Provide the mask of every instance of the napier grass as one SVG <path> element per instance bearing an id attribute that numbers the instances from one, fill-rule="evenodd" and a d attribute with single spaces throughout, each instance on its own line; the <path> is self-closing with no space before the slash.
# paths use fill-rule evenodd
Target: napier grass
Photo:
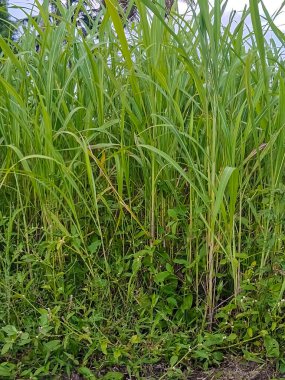
<path id="1" fill-rule="evenodd" d="M 47 4 L 39 5 L 39 18 L 30 18 L 17 41 L 0 38 L 0 266 L 0 335 L 1 351 L 0 378 L 50 378 L 78 371 L 92 380 L 102 368 L 122 368 L 139 378 L 143 366 L 163 363 L 167 378 L 182 378 L 181 370 L 191 365 L 207 367 L 221 362 L 225 353 L 234 353 L 258 362 L 268 359 L 275 362 L 280 371 L 284 370 L 285 321 L 283 295 L 285 288 L 284 228 L 285 202 L 284 166 L 285 154 L 285 68 L 282 56 L 285 37 L 261 2 L 253 0 L 238 19 L 231 15 L 227 27 L 221 23 L 225 3 L 216 0 L 211 8 L 206 0 L 198 0 L 189 19 L 173 11 L 166 20 L 163 5 L 147 0 L 135 1 L 140 21 L 124 22 L 119 14 L 117 1 L 106 0 L 107 8 L 85 36 L 76 25 L 76 16 L 82 4 L 65 9 L 59 2 L 53 21 L 49 18 Z M 269 27 L 277 37 L 269 43 L 265 36 Z M 253 31 L 247 30 L 248 19 L 252 21 Z M 113 371 L 112 379 L 121 378 Z"/>

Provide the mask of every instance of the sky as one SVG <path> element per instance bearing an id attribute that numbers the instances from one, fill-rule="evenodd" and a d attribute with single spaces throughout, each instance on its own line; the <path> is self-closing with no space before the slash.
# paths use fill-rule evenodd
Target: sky
<path id="1" fill-rule="evenodd" d="M 19 9 L 13 8 L 13 6 L 20 7 L 24 9 L 29 13 L 37 14 L 33 0 L 9 0 L 9 11 L 12 17 L 19 19 L 26 17 L 24 13 Z M 223 16 L 223 21 L 226 25 L 230 12 L 233 10 L 238 11 L 236 12 L 242 11 L 245 6 L 249 4 L 249 0 L 228 0 L 227 7 L 224 15 Z M 273 15 L 276 10 L 281 6 L 283 0 L 263 0 L 264 4 L 271 15 Z M 285 8 L 283 12 L 276 18 L 275 23 L 281 28 L 279 29 L 285 30 Z M 183 13 L 187 12 L 187 5 L 183 1 L 179 0 L 178 3 L 179 12 Z"/>

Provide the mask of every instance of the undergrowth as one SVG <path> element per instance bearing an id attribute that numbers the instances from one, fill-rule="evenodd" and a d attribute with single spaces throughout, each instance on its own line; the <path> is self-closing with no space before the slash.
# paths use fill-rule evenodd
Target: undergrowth
<path id="1" fill-rule="evenodd" d="M 1 378 L 35 379 L 79 372 L 92 380 L 101 369 L 122 367 L 138 378 L 144 366 L 162 363 L 168 372 L 167 378 L 182 378 L 181 371 L 191 363 L 204 368 L 219 364 L 227 353 L 243 354 L 246 359 L 255 361 L 272 360 L 280 371 L 285 371 L 285 358 L 282 349 L 285 343 L 284 315 L 285 301 L 284 218 L 285 198 L 284 171 L 285 75 L 282 54 L 285 38 L 265 9 L 265 20 L 261 21 L 257 1 L 251 0 L 238 21 L 231 16 L 227 26 L 222 26 L 223 4 L 217 0 L 210 9 L 208 1 L 200 0 L 188 20 L 174 11 L 166 20 L 164 7 L 149 0 L 136 1 L 140 21 L 125 24 L 117 9 L 117 2 L 108 0 L 106 10 L 85 37 L 77 27 L 73 12 L 77 5 L 67 9 L 58 3 L 59 12 L 54 23 L 48 16 L 47 4 L 39 5 L 40 16 L 31 19 L 16 42 L 0 37 L 0 243 L 1 251 L 0 298 L 2 307 L 0 311 Z M 282 48 L 264 38 L 268 27 L 272 29 Z M 254 30 L 248 33 L 245 24 L 250 16 Z M 113 371 L 110 378 L 122 378 Z"/>

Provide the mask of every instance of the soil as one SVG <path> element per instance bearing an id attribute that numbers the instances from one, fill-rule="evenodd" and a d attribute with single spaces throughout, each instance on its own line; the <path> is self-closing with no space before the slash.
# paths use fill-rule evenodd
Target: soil
<path id="1" fill-rule="evenodd" d="M 277 374 L 273 366 L 268 363 L 263 364 L 259 364 L 252 362 L 247 362 L 242 359 L 238 358 L 229 358 L 221 367 L 210 370 L 208 373 L 198 372 L 200 371 L 195 372 L 188 377 L 187 380 L 267 380 L 280 379 L 285 378 L 285 375 Z"/>
<path id="2" fill-rule="evenodd" d="M 130 377 L 127 373 L 125 368 L 121 366 L 112 367 L 107 370 L 103 370 L 96 373 L 96 379 L 104 379 L 112 380 L 112 376 L 110 372 L 122 373 L 122 380 L 160 380 L 158 379 L 168 380 L 172 379 L 179 380 L 179 379 L 184 380 L 278 380 L 285 379 L 285 374 L 278 374 L 272 364 L 268 363 L 259 364 L 252 362 L 248 362 L 241 358 L 230 357 L 222 363 L 220 367 L 211 369 L 208 371 L 186 369 L 180 373 L 167 371 L 167 367 L 165 365 L 161 364 L 154 365 L 141 368 L 141 375 L 139 378 L 132 376 Z M 75 372 L 69 377 L 63 377 L 64 380 L 85 380 L 85 378 Z M 108 372 L 109 376 L 105 377 Z"/>

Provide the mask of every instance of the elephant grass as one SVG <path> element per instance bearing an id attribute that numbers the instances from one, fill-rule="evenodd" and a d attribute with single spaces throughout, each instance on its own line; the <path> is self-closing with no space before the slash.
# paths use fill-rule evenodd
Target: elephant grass
<path id="1" fill-rule="evenodd" d="M 0 37 L 0 163 L 0 237 L 1 253 L 0 295 L 3 308 L 0 312 L 2 355 L 0 373 L 23 378 L 70 373 L 75 367 L 89 379 L 87 367 L 97 369 L 101 366 L 125 365 L 129 372 L 139 376 L 139 367 L 162 360 L 173 371 L 191 359 L 199 365 L 207 366 L 222 361 L 222 352 L 242 352 L 247 359 L 273 357 L 282 368 L 283 358 L 278 346 L 284 344 L 282 303 L 284 290 L 284 241 L 285 79 L 282 55 L 285 37 L 263 5 L 266 23 L 261 21 L 259 4 L 253 0 L 237 21 L 231 13 L 228 25 L 222 26 L 224 3 L 218 0 L 210 8 L 207 0 L 199 0 L 189 20 L 173 11 L 168 19 L 164 18 L 164 7 L 149 0 L 135 1 L 140 17 L 139 21 L 125 24 L 115 1 L 107 0 L 103 19 L 84 37 L 72 16 L 73 7 L 66 9 L 59 4 L 60 13 L 55 24 L 50 20 L 46 3 L 39 5 L 39 19 L 31 18 L 17 42 Z M 268 26 L 274 31 L 281 48 L 265 37 Z M 248 17 L 252 20 L 253 30 L 245 34 Z"/>

